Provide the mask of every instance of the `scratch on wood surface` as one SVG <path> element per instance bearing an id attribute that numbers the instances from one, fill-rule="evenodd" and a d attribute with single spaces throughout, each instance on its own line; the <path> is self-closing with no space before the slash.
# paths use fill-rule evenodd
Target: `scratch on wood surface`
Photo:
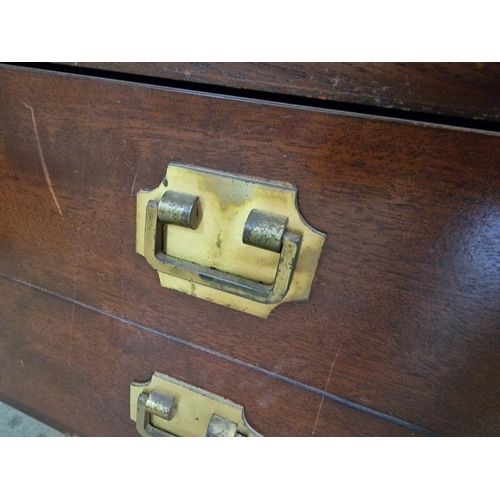
<path id="1" fill-rule="evenodd" d="M 73 325 L 72 323 L 70 338 L 70 343 L 68 357 L 68 367 L 71 367 L 71 359 L 72 351 L 73 333 Z"/>
<path id="2" fill-rule="evenodd" d="M 73 343 L 74 323 L 74 319 L 75 305 L 73 302 L 72 310 L 71 321 L 70 338 L 68 354 L 68 367 L 71 367 L 72 344 Z"/>
<path id="3" fill-rule="evenodd" d="M 120 151 L 117 156 L 115 161 L 117 162 L 118 160 L 121 156 L 124 150 L 127 140 L 128 139 L 124 139 L 121 150 Z"/>
<path id="4" fill-rule="evenodd" d="M 132 199 L 134 191 L 134 188 L 135 186 L 138 173 L 138 171 L 136 171 L 133 182 L 131 189 L 130 195 L 130 199 Z"/>
<path id="5" fill-rule="evenodd" d="M 81 225 L 79 225 L 77 231 L 77 243 L 75 253 L 75 272 L 73 282 L 73 301 L 76 301 L 78 275 L 79 263 L 80 243 Z M 70 339 L 68 355 L 68 367 L 71 367 L 71 362 L 72 348 L 74 328 L 75 305 L 73 302 L 71 321 Z M 82 208 L 80 205 L 79 216 L 81 213 Z M 83 201 L 83 195 L 82 197 L 81 204 Z"/>
<path id="6" fill-rule="evenodd" d="M 63 216 L 63 214 L 59 204 L 52 184 L 47 165 L 46 164 L 39 136 L 39 134 L 33 107 L 23 102 L 24 106 L 28 108 L 31 112 L 32 122 L 38 149 L 43 171 L 47 184 L 57 208 L 61 216 Z"/>
<path id="7" fill-rule="evenodd" d="M 324 392 L 326 392 L 331 376 L 334 367 L 340 351 L 342 346 L 343 345 L 340 345 L 338 350 L 332 363 L 328 377 L 325 385 Z M 313 427 L 311 434 L 314 435 L 317 424 L 322 407 L 324 400 L 325 396 L 323 394 L 321 398 L 321 399 L 317 413 Z"/>
<path id="8" fill-rule="evenodd" d="M 73 282 L 73 301 L 76 301 L 77 289 L 78 276 L 79 264 L 80 244 L 81 234 L 81 223 L 77 230 L 77 242 L 75 252 L 75 272 Z M 75 303 L 73 302 L 71 318 L 71 322 L 70 337 L 68 353 L 68 367 L 71 367 L 72 346 L 73 342 L 74 327 L 75 307 Z M 80 203 L 79 216 L 81 215 L 82 210 L 83 198 L 83 194 L 82 194 Z M 80 192 L 84 192 L 81 189 Z"/>

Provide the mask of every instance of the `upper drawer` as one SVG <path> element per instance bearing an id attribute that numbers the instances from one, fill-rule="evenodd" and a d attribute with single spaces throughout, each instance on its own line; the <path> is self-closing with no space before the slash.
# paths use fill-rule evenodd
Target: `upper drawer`
<path id="1" fill-rule="evenodd" d="M 500 233 L 498 223 L 500 211 L 500 138 L 495 135 L 250 101 L 52 73 L 3 67 L 0 72 L 0 169 L 2 177 L 2 215 L 0 219 L 0 272 L 220 354 L 440 432 L 455 434 L 486 434 L 496 432 L 500 423 L 498 378 L 500 363 L 498 328 L 500 324 Z M 296 184 L 301 214 L 312 226 L 328 234 L 309 302 L 280 305 L 266 321 L 159 287 L 155 273 L 135 251 L 135 192 L 158 185 L 169 161 Z"/>
<path id="2" fill-rule="evenodd" d="M 211 84 L 315 98 L 349 104 L 374 106 L 381 108 L 429 113 L 496 122 L 500 122 L 500 106 L 497 83 L 500 78 L 500 64 L 496 63 L 102 63 L 88 62 L 84 63 L 71 63 L 81 68 L 88 68 L 207 84 Z"/>

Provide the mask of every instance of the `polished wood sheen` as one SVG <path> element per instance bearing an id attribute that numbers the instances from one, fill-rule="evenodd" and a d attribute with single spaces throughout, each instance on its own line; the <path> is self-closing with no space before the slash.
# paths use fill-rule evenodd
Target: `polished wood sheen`
<path id="1" fill-rule="evenodd" d="M 76 66 L 206 84 L 213 84 L 255 90 L 316 98 L 346 103 L 444 115 L 496 122 L 500 122 L 500 103 L 498 85 L 500 78 L 500 63 L 494 63 L 106 63 L 85 62 L 72 64 Z"/>
<path id="2" fill-rule="evenodd" d="M 500 429 L 500 305 L 500 169 L 500 137 L 494 134 L 362 117 L 301 107 L 267 104 L 46 72 L 4 67 L 0 71 L 0 162 L 2 214 L 0 218 L 0 272 L 11 285 L 0 296 L 2 319 L 0 392 L 53 417 L 55 400 L 47 394 L 61 372 L 63 387 L 55 393 L 69 392 L 59 421 L 86 434 L 112 433 L 110 425 L 96 421 L 104 409 L 105 390 L 99 393 L 94 408 L 87 408 L 80 418 L 70 407 L 81 393 L 114 376 L 121 385 L 119 418 L 124 411 L 126 383 L 148 379 L 155 369 L 238 401 L 248 409 L 250 423 L 259 429 L 257 412 L 250 411 L 255 394 L 229 388 L 236 373 L 250 384 L 263 369 L 267 397 L 273 399 L 273 380 L 288 380 L 279 403 L 270 405 L 262 431 L 274 434 L 311 434 L 321 400 L 316 390 L 361 406 L 349 412 L 383 423 L 366 427 L 325 408 L 325 398 L 316 424 L 323 434 L 392 434 L 384 420 L 368 413 L 373 410 L 444 435 L 493 435 Z M 135 251 L 135 192 L 158 185 L 170 161 L 297 184 L 300 210 L 307 222 L 328 234 L 309 302 L 280 305 L 266 321 L 160 287 L 157 275 Z M 295 383 L 313 399 L 292 410 L 301 423 L 276 423 L 278 409 L 294 402 Z M 25 371 L 14 353 L 28 350 L 35 361 L 37 349 L 51 355 Z M 80 374 L 71 372 L 68 359 L 83 366 Z M 125 359 L 120 356 L 121 342 L 130 342 Z M 133 432 L 123 422 L 116 433 Z M 205 369 L 212 374 L 204 386 L 202 374 Z M 14 294 L 26 294 L 17 303 Z"/>
<path id="3" fill-rule="evenodd" d="M 0 292 L 1 296 L 0 321 L 2 332 L 0 339 L 0 396 L 27 411 L 35 408 L 39 417 L 73 435 L 110 436 L 137 436 L 135 424 L 129 417 L 129 385 L 131 381 L 148 382 L 154 369 L 225 396 L 243 405 L 247 419 L 255 429 L 267 436 L 289 436 L 304 435 L 323 436 L 336 435 L 340 436 L 363 435 L 410 436 L 418 433 L 336 402 L 273 377 L 143 329 L 127 322 L 92 310 L 31 287 L 0 278 Z"/>

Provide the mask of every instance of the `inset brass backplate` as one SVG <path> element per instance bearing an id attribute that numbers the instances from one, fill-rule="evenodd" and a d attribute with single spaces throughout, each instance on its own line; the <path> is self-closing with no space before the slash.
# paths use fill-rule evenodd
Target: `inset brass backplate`
<path id="1" fill-rule="evenodd" d="M 267 317 L 272 309 L 283 302 L 307 300 L 326 236 L 315 230 L 304 222 L 297 208 L 297 190 L 289 184 L 273 183 L 202 168 L 170 164 L 165 179 L 153 191 L 140 191 L 137 196 L 137 230 L 136 251 L 145 257 L 152 267 L 158 271 L 162 286 L 261 317 Z"/>

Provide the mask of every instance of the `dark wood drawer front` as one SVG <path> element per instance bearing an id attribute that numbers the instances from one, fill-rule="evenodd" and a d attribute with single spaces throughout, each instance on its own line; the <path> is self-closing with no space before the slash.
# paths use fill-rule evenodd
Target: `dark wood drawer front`
<path id="1" fill-rule="evenodd" d="M 32 325 L 8 326 L 8 332 L 24 331 L 24 342 L 37 344 L 37 318 L 44 299 L 53 304 L 45 341 L 65 351 L 23 376 L 43 379 L 40 373 L 48 369 L 46 388 L 60 368 L 71 374 L 67 356 L 99 371 L 94 382 L 117 374 L 133 358 L 119 383 L 148 378 L 155 369 L 203 386 L 199 370 L 217 370 L 207 389 L 238 399 L 247 380 L 261 377 L 253 367 L 268 373 L 261 383 L 272 399 L 274 375 L 298 382 L 311 399 L 299 425 L 264 423 L 273 434 L 308 434 L 319 409 L 317 389 L 442 434 L 490 434 L 498 432 L 500 417 L 498 380 L 500 363 L 500 233 L 497 225 L 500 206 L 500 138 L 495 135 L 268 104 L 219 98 L 96 79 L 3 67 L 0 71 L 0 159 L 2 210 L 0 221 L 0 273 L 17 287 L 38 287 L 63 298 L 43 298 L 43 291 L 15 292 L 33 294 L 36 306 L 24 319 Z M 159 287 L 157 275 L 135 251 L 135 192 L 158 185 L 170 161 L 293 183 L 298 186 L 300 211 L 311 225 L 328 234 L 309 302 L 280 305 L 265 321 Z M 347 428 L 321 415 L 336 414 L 320 409 L 323 433 L 360 433 L 360 427 Z M 0 298 L 4 324 L 12 325 L 16 307 L 6 291 Z M 11 397 L 15 386 L 1 377 L 0 391 Z M 85 376 L 74 374 L 68 390 L 85 383 Z M 0 354 L 16 352 L 4 337 Z M 75 428 L 82 423 L 69 414 L 64 423 Z M 177 362 L 171 366 L 169 351 L 179 349 Z M 73 317 L 78 341 L 70 347 Z M 280 410 L 271 402 L 264 420 Z M 98 433 L 96 422 L 79 430 Z M 390 433 L 375 426 L 368 433 Z M 130 348 L 116 345 L 128 337 Z M 116 362 L 119 349 L 128 351 Z M 118 323 L 105 315 L 123 318 Z M 252 420 L 257 428 L 257 407 Z"/>
<path id="2" fill-rule="evenodd" d="M 43 419 L 67 432 L 95 436 L 137 436 L 135 425 L 129 418 L 129 385 L 131 381 L 146 381 L 158 370 L 223 395 L 244 405 L 247 418 L 257 430 L 268 436 L 347 436 L 368 435 L 403 436 L 419 435 L 418 430 L 404 427 L 370 415 L 248 367 L 152 333 L 128 322 L 103 314 L 35 289 L 0 278 L 0 291 L 2 298 L 0 317 L 2 328 L 0 356 L 0 394 L 13 404 L 36 409 Z"/>

